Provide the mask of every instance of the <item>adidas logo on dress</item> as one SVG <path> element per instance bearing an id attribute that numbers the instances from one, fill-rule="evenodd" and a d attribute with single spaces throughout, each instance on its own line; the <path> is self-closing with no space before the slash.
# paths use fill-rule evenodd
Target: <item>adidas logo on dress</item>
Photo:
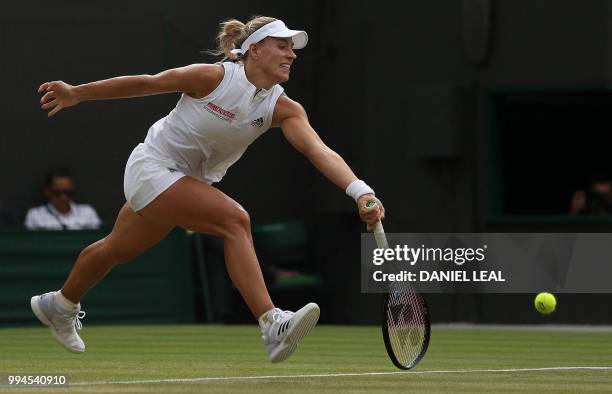
<path id="1" fill-rule="evenodd" d="M 250 125 L 254 127 L 262 127 L 263 125 L 263 118 L 261 117 L 252 121 Z"/>

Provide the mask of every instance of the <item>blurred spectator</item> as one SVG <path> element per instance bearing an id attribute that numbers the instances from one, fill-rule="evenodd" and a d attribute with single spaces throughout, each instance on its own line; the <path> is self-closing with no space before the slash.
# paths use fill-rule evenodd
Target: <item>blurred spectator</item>
<path id="1" fill-rule="evenodd" d="M 570 214 L 596 215 L 597 216 L 608 215 L 612 214 L 612 181 L 606 177 L 600 176 L 593 177 L 588 190 L 578 190 L 573 194 L 570 206 Z"/>
<path id="2" fill-rule="evenodd" d="M 74 178 L 68 170 L 64 169 L 55 169 L 48 173 L 45 182 L 44 193 L 49 201 L 44 205 L 32 208 L 28 210 L 25 221 L 25 226 L 31 230 L 70 230 L 93 229 L 99 228 L 103 224 L 92 206 L 84 204 L 77 204 L 72 200 L 75 190 L 75 183 Z"/>

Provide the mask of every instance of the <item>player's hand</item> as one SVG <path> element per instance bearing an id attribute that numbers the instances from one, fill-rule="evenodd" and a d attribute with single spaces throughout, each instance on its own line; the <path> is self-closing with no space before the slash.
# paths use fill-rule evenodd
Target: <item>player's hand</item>
<path id="1" fill-rule="evenodd" d="M 74 87 L 62 81 L 44 82 L 38 89 L 38 93 L 44 93 L 40 101 L 42 109 L 51 109 L 48 114 L 49 117 L 53 116 L 62 109 L 73 106 L 79 103 L 79 102 L 74 91 Z"/>
<path id="2" fill-rule="evenodd" d="M 376 198 L 373 194 L 367 194 L 360 197 L 357 203 L 360 217 L 367 225 L 367 231 L 372 232 L 375 227 L 377 222 L 384 220 L 385 216 L 385 210 L 383 205 L 380 200 Z M 377 203 L 372 207 L 368 208 L 366 205 L 368 201 L 374 201 Z"/>

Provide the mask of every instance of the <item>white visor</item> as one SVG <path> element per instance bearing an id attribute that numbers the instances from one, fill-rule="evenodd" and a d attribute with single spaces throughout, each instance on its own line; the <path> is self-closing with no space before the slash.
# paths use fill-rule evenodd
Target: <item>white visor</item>
<path id="1" fill-rule="evenodd" d="M 234 49 L 230 52 L 234 54 L 246 54 L 251 44 L 260 42 L 267 37 L 284 38 L 292 38 L 294 44 L 293 49 L 301 49 L 305 47 L 308 41 L 308 36 L 305 31 L 291 30 L 287 28 L 284 22 L 280 20 L 275 21 L 267 24 L 257 30 L 247 37 L 239 49 Z"/>

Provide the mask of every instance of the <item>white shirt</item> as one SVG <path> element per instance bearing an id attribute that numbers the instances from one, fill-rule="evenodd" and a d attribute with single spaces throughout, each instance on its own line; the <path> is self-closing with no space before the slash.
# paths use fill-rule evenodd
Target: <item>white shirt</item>
<path id="1" fill-rule="evenodd" d="M 102 223 L 95 210 L 91 205 L 70 203 L 70 210 L 67 214 L 63 214 L 56 210 L 51 203 L 29 209 L 26 215 L 25 226 L 31 230 L 61 230 L 65 229 L 70 230 L 93 229 L 100 227 Z"/>
<path id="2" fill-rule="evenodd" d="M 258 89 L 247 80 L 243 64 L 227 62 L 221 63 L 224 68 L 224 76 L 218 87 L 206 97 L 197 100 L 184 93 L 170 114 L 151 125 L 144 143 L 150 152 L 162 159 L 169 159 L 176 164 L 177 169 L 185 174 L 211 183 L 220 181 L 229 167 L 239 159 L 251 143 L 271 126 L 272 118 L 276 103 L 284 89 L 279 85 L 274 85 L 270 90 Z"/>

